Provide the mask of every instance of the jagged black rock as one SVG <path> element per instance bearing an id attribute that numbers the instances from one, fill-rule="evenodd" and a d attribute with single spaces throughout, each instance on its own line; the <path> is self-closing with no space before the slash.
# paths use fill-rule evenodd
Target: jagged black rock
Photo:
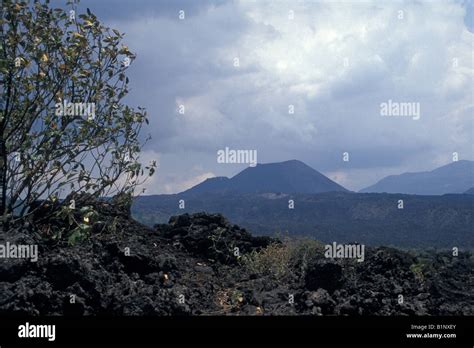
<path id="1" fill-rule="evenodd" d="M 169 223 L 150 228 L 132 220 L 128 209 L 109 201 L 98 201 L 91 198 L 81 203 L 93 207 L 98 211 L 100 224 L 108 225 L 113 219 L 115 226 L 113 232 L 106 228 L 93 228 L 90 237 L 72 246 L 65 239 L 53 242 L 39 230 L 34 233 L 21 228 L 0 235 L 0 241 L 27 244 L 39 244 L 39 258 L 36 263 L 18 259 L 0 259 L 0 314 L 6 315 L 219 315 L 474 315 L 474 297 L 473 256 L 469 253 L 461 253 L 455 258 L 449 253 L 424 252 L 417 254 L 386 247 L 367 248 L 364 262 L 358 263 L 353 260 L 328 260 L 322 255 L 313 257 L 304 276 L 298 276 L 298 270 L 286 281 L 277 280 L 270 276 L 249 272 L 236 255 L 235 250 L 242 255 L 258 252 L 280 241 L 267 237 L 254 237 L 247 231 L 231 224 L 222 215 L 201 213 L 172 217 Z M 422 278 L 418 277 L 415 268 L 423 260 L 425 266 Z M 403 295 L 404 303 L 398 303 L 398 295 Z M 71 295 L 75 295 L 75 303 L 71 303 Z M 184 304 L 178 300 L 184 294 Z M 50 221 L 57 225 L 66 222 Z M 295 299 L 292 303 L 288 300 L 291 295 Z"/>

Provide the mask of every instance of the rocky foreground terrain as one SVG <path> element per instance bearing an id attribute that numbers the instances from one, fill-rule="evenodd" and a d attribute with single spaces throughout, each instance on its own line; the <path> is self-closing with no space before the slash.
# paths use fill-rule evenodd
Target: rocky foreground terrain
<path id="1" fill-rule="evenodd" d="M 73 215 L 79 222 L 84 211 L 88 211 L 88 226 L 79 237 L 73 236 L 66 219 L 58 217 L 41 220 L 42 213 L 37 214 L 34 230 L 18 229 L 10 233 L 0 233 L 0 243 L 39 244 L 39 257 L 37 262 L 18 259 L 0 259 L 0 315 L 24 314 L 31 315 L 144 315 L 474 315 L 474 256 L 461 250 L 458 256 L 452 256 L 451 252 L 408 252 L 385 247 L 365 248 L 365 261 L 325 259 L 321 243 L 307 240 L 279 240 L 266 237 L 255 237 L 245 230 L 229 223 L 223 216 L 201 213 L 172 217 L 168 223 L 149 228 L 131 219 L 129 209 L 110 203 L 90 200 L 82 203 L 87 209 L 77 209 Z"/>

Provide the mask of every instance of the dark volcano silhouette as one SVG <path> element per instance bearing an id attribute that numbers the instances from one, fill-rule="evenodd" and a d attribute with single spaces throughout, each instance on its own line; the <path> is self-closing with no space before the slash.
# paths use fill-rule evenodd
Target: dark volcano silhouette
<path id="1" fill-rule="evenodd" d="M 299 160 L 290 160 L 284 162 L 264 164 L 257 164 L 257 166 L 247 168 L 230 179 L 226 177 L 217 177 L 208 179 L 201 183 L 183 192 L 183 194 L 222 193 L 263 193 L 267 192 L 282 193 L 317 193 L 337 191 L 349 191 Z"/>

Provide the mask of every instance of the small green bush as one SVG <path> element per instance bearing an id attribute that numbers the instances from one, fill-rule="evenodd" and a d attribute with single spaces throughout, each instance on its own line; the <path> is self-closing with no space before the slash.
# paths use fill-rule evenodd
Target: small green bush
<path id="1" fill-rule="evenodd" d="M 318 258 L 323 255 L 324 247 L 320 242 L 309 239 L 288 239 L 280 244 L 274 243 L 259 251 L 254 251 L 246 255 L 242 256 L 241 261 L 249 273 L 253 273 L 262 276 L 269 276 L 277 280 L 301 279 L 305 275 L 308 265 L 313 258 Z"/>

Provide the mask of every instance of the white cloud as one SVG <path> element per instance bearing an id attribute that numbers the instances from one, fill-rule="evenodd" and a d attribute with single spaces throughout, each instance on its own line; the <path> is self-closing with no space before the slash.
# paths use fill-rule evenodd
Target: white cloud
<path id="1" fill-rule="evenodd" d="M 146 106 L 151 116 L 152 149 L 166 157 L 153 192 L 176 192 L 195 180 L 211 174 L 228 175 L 234 173 L 228 168 L 225 173 L 215 162 L 215 151 L 225 146 L 258 149 L 260 161 L 267 162 L 299 158 L 320 171 L 334 173 L 353 190 L 366 185 L 367 177 L 378 179 L 389 171 L 396 175 L 401 170 L 435 166 L 455 149 L 465 158 L 472 158 L 473 126 L 472 122 L 473 88 L 472 33 L 467 30 L 464 22 L 465 10 L 460 2 L 346 2 L 240 1 L 209 7 L 182 22 L 172 15 L 118 20 L 114 26 L 127 33 L 129 46 L 139 54 L 131 76 L 133 91 L 130 98 L 136 104 Z M 379 113 L 379 104 L 387 100 L 420 102 L 422 115 L 420 121 L 382 118 Z M 353 159 L 350 169 L 340 161 L 342 151 L 349 151 Z M 175 108 L 182 103 L 186 108 L 186 115 L 178 115 Z M 294 115 L 287 114 L 289 104 L 296 106 Z M 240 67 L 232 66 L 234 57 L 239 57 Z M 200 164 L 201 170 L 181 174 Z M 294 20 L 289 19 L 289 10 L 294 12 Z"/>

